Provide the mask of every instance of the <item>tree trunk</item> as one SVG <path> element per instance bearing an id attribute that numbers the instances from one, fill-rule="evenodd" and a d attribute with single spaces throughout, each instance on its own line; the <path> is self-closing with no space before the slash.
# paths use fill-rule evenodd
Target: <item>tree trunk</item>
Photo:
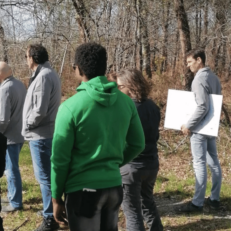
<path id="1" fill-rule="evenodd" d="M 172 77 L 176 76 L 175 75 L 176 64 L 178 53 L 178 44 L 179 36 L 179 32 L 177 29 L 176 38 L 175 45 L 175 49 L 173 61 L 172 73 Z"/>
<path id="2" fill-rule="evenodd" d="M 230 79 L 231 73 L 231 59 L 229 51 L 227 49 L 227 54 L 229 61 L 230 62 L 227 62 L 226 66 L 225 81 L 228 81 Z"/>
<path id="3" fill-rule="evenodd" d="M 195 11 L 196 13 L 195 18 L 196 32 L 196 38 L 195 41 L 196 39 L 196 44 L 200 43 L 199 42 L 199 31 L 198 27 L 199 29 L 198 20 L 198 0 L 195 0 L 195 4 L 196 10 Z"/>
<path id="4" fill-rule="evenodd" d="M 76 19 L 81 31 L 82 39 L 83 42 L 87 42 L 90 41 L 90 31 L 86 22 L 87 21 L 86 14 L 86 8 L 84 3 L 83 0 L 72 0 L 74 8 L 75 8 L 77 15 Z"/>
<path id="5" fill-rule="evenodd" d="M 201 41 L 201 37 L 202 23 L 202 16 L 201 3 L 199 5 L 199 19 L 198 34 L 198 43 L 202 42 Z"/>
<path id="6" fill-rule="evenodd" d="M 141 61 L 142 70 L 143 74 L 149 78 L 151 78 L 152 77 L 150 63 L 150 47 L 148 34 L 147 19 L 147 6 L 146 6 L 144 1 L 140 0 L 137 0 L 136 5 L 137 3 L 137 7 L 140 12 L 139 22 L 140 26 L 140 33 L 141 51 L 140 49 L 141 54 L 141 58 L 142 62 Z"/>
<path id="7" fill-rule="evenodd" d="M 180 38 L 180 41 L 182 53 L 182 64 L 185 76 L 185 90 L 190 90 L 191 83 L 193 79 L 193 74 L 186 66 L 186 54 L 191 48 L 190 30 L 188 22 L 187 15 L 185 11 L 184 4 L 183 0 L 174 0 L 176 16 L 177 16 L 177 20 Z"/>
<path id="8" fill-rule="evenodd" d="M 226 15 L 224 14 L 228 5 L 223 2 L 216 0 L 214 3 L 214 7 L 216 11 L 216 28 L 218 32 L 218 36 L 216 40 L 217 40 L 215 44 L 216 44 L 217 42 L 218 46 L 214 46 L 215 53 L 214 54 L 214 68 L 216 73 L 222 73 L 226 63 L 226 21 L 227 23 Z M 220 72 L 219 69 L 220 65 L 222 68 L 222 70 Z M 222 51 L 222 55 L 221 53 Z"/>
<path id="9" fill-rule="evenodd" d="M 209 25 L 208 18 L 208 0 L 205 0 L 204 11 L 204 35 L 206 40 L 208 33 L 208 23 Z"/>
<path id="10" fill-rule="evenodd" d="M 0 23 L 0 38 L 3 50 L 3 61 L 7 63 L 8 63 L 8 52 L 7 43 L 5 37 L 4 29 Z"/>
<path id="11" fill-rule="evenodd" d="M 161 64 L 161 70 L 160 68 L 161 73 L 166 71 L 167 67 L 167 53 L 168 37 L 168 32 L 169 20 L 170 4 L 171 4 L 169 0 L 166 4 L 167 4 L 166 9 L 166 16 L 164 16 L 165 13 L 164 10 L 163 11 L 163 22 L 164 26 L 163 33 L 164 33 L 163 46 L 162 54 L 163 60 Z M 165 8 L 163 5 L 163 9 L 164 9 Z"/>

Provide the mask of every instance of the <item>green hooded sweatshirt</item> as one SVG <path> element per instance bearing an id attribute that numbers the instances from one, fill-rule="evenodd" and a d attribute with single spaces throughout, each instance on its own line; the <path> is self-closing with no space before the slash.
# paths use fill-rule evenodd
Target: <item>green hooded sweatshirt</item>
<path id="1" fill-rule="evenodd" d="M 99 76 L 81 84 L 77 89 L 78 93 L 67 100 L 60 106 L 56 119 L 55 125 L 55 129 L 52 146 L 51 169 L 51 183 L 52 197 L 57 199 L 61 198 L 62 194 L 74 192 L 84 188 L 95 189 L 109 188 L 121 185 L 121 177 L 119 168 L 129 162 L 141 152 L 145 146 L 144 136 L 142 126 L 134 103 L 129 97 L 118 90 L 115 82 L 109 82 L 105 76 Z"/>

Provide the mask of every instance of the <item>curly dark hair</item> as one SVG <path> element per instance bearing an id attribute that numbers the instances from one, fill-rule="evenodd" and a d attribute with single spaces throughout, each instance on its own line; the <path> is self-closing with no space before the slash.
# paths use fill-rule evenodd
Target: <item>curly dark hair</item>
<path id="1" fill-rule="evenodd" d="M 95 77 L 105 75 L 106 70 L 107 66 L 107 53 L 105 48 L 99 44 L 98 44 L 94 42 L 88 42 L 90 43 L 85 43 L 77 47 L 75 54 L 75 65 L 77 65 L 79 69 L 81 77 L 84 74 L 89 80 Z"/>
<path id="2" fill-rule="evenodd" d="M 136 99 L 136 100 L 141 101 L 147 98 L 149 94 L 151 89 L 150 86 L 147 81 L 139 70 L 135 69 L 126 69 L 128 70 L 123 70 L 117 73 L 117 78 L 120 78 L 124 85 L 129 88 L 131 92 L 135 95 Z"/>
<path id="3" fill-rule="evenodd" d="M 33 44 L 29 45 L 28 49 L 28 53 L 31 58 L 32 56 L 33 61 L 37 64 L 42 64 L 49 60 L 48 52 L 47 51 L 45 47 L 40 44 Z"/>

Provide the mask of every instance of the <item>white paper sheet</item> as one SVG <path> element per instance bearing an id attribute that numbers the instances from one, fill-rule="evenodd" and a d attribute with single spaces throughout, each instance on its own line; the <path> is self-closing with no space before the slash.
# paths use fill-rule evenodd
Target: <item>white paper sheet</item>
<path id="1" fill-rule="evenodd" d="M 168 95 L 164 127 L 170 129 L 180 130 L 181 127 L 184 123 L 185 125 L 194 112 L 197 106 L 195 99 L 194 93 L 190 92 L 177 90 L 173 90 L 169 89 L 168 91 Z M 220 118 L 222 103 L 223 95 L 216 95 L 210 94 L 210 107 L 209 111 L 205 117 L 196 128 L 191 132 L 194 132 L 206 135 L 214 136 L 218 136 Z"/>

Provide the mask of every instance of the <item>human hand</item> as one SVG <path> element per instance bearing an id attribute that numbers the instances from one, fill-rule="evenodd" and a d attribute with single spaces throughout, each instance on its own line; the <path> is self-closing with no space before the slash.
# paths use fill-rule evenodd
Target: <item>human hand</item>
<path id="1" fill-rule="evenodd" d="M 66 215 L 64 201 L 63 203 L 62 199 L 58 199 L 52 198 L 53 208 L 53 215 L 56 222 L 62 225 L 67 225 L 67 220 Z"/>
<path id="2" fill-rule="evenodd" d="M 185 135 L 190 135 L 191 131 L 184 125 L 182 125 L 181 128 L 182 133 Z"/>

